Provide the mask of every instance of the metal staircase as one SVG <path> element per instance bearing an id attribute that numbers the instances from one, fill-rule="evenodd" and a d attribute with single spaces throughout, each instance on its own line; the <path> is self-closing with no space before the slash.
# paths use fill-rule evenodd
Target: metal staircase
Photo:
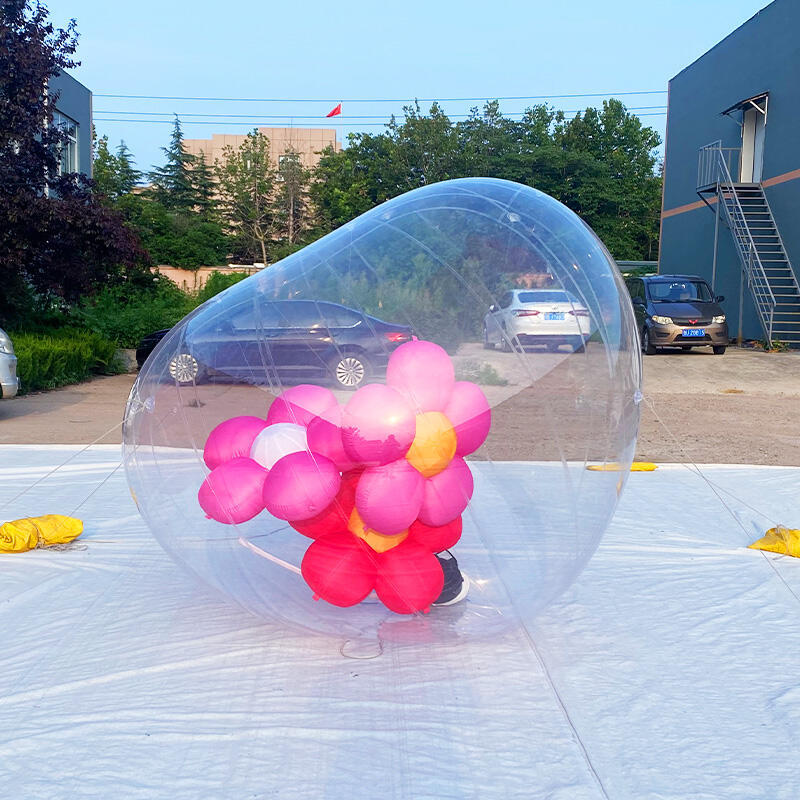
<path id="1" fill-rule="evenodd" d="M 697 191 L 706 203 L 713 207 L 708 197 L 716 196 L 718 210 L 731 232 L 745 281 L 752 295 L 767 341 L 800 346 L 800 288 L 761 183 L 736 183 L 731 179 L 731 160 L 740 154 L 740 148 L 722 148 L 719 141 L 700 149 Z"/>

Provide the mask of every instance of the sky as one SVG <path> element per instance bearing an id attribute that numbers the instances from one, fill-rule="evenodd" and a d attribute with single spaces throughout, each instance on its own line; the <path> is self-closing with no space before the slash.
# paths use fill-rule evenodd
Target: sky
<path id="1" fill-rule="evenodd" d="M 542 101 L 569 112 L 602 103 L 604 97 L 617 96 L 664 138 L 667 81 L 767 4 L 766 0 L 614 0 L 565 0 L 559 3 L 536 0 L 460 0 L 404 0 L 400 3 L 357 0 L 337 4 L 315 0 L 269 2 L 245 0 L 216 1 L 142 0 L 123 5 L 109 0 L 45 0 L 53 23 L 60 26 L 75 18 L 80 36 L 77 58 L 83 63 L 70 72 L 94 93 L 94 117 L 98 136 L 107 135 L 112 148 L 124 139 L 142 171 L 163 162 L 160 148 L 168 143 L 173 112 L 180 116 L 185 138 L 207 138 L 213 133 L 244 133 L 256 125 L 336 127 L 342 142 L 352 130 L 379 132 L 392 113 L 402 116 L 402 107 L 419 97 L 425 111 L 436 98 L 454 120 L 493 98 L 527 98 L 501 100 L 501 111 L 511 117 Z M 324 115 L 342 100 L 343 115 L 328 121 Z M 164 96 L 213 99 L 153 99 Z M 111 97 L 102 95 L 138 95 L 143 97 Z"/>

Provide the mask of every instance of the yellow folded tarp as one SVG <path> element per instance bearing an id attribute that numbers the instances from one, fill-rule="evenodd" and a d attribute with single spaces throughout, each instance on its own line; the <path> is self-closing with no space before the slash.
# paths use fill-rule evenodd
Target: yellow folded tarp
<path id="1" fill-rule="evenodd" d="M 81 520 L 62 515 L 52 514 L 42 516 L 25 518 L 5 523 L 0 526 L 0 553 L 15 553 L 24 552 L 39 547 L 47 547 L 58 544 L 65 544 L 71 542 L 83 532 L 83 524 Z"/>
<path id="2" fill-rule="evenodd" d="M 800 558 L 800 530 L 786 528 L 782 526 L 769 529 L 766 533 L 765 536 L 748 546 L 749 548 L 778 553 Z"/>
<path id="3" fill-rule="evenodd" d="M 592 465 L 587 466 L 587 470 L 598 471 L 618 472 L 622 471 L 622 466 L 617 462 L 604 464 Z M 649 462 L 633 462 L 630 467 L 630 472 L 647 472 L 657 470 L 657 465 Z"/>

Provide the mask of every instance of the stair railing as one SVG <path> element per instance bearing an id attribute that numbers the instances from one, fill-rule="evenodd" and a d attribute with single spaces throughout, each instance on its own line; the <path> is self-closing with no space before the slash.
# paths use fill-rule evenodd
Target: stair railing
<path id="1" fill-rule="evenodd" d="M 716 141 L 700 149 L 698 165 L 698 189 L 716 187 L 717 200 L 725 211 L 726 220 L 732 233 L 743 271 L 755 302 L 762 326 L 769 342 L 771 341 L 776 301 L 737 194 L 730 170 L 730 165 L 733 153 L 740 153 L 740 148 L 721 148 L 721 141 Z"/>

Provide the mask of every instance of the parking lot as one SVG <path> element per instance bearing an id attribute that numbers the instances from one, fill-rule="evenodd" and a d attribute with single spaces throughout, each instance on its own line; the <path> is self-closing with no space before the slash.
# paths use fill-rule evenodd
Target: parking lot
<path id="1" fill-rule="evenodd" d="M 722 356 L 714 356 L 707 347 L 688 352 L 677 351 L 644 357 L 644 398 L 637 453 L 639 459 L 660 462 L 739 463 L 800 466 L 800 352 L 773 353 L 731 348 Z M 136 375 L 123 375 L 99 378 L 63 389 L 0 401 L 0 444 L 65 444 L 121 441 L 121 423 L 125 402 Z M 457 369 L 466 370 L 489 366 L 506 385 L 483 386 L 496 411 L 493 435 L 504 446 L 495 457 L 513 459 L 532 457 L 507 428 L 510 415 L 502 413 L 525 380 L 526 367 L 515 354 L 484 351 L 479 344 L 464 345 L 455 358 Z M 219 403 L 229 399 L 228 413 L 258 413 L 265 401 L 262 391 L 240 386 L 219 387 Z M 543 375 L 567 358 L 567 352 L 552 354 L 539 351 L 530 355 L 530 360 Z M 514 423 L 525 424 L 517 413 Z"/>

